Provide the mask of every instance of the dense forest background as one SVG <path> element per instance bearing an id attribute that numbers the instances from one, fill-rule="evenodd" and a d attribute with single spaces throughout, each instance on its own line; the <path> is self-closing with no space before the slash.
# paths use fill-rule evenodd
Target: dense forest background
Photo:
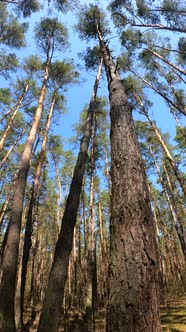
<path id="1" fill-rule="evenodd" d="M 0 1 L 0 73 L 1 77 L 0 94 L 0 181 L 0 332 L 31 331 L 45 332 L 64 331 L 131 331 L 161 332 L 159 308 L 172 298 L 184 296 L 186 275 L 185 265 L 186 255 L 185 203 L 186 189 L 185 157 L 186 149 L 186 99 L 185 94 L 186 72 L 186 3 L 180 0 L 146 1 L 117 0 L 92 2 L 59 0 L 40 3 L 35 0 L 17 1 Z"/>

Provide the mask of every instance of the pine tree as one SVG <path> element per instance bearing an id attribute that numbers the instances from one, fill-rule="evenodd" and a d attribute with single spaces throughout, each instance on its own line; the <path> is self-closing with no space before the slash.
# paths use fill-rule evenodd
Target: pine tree
<path id="1" fill-rule="evenodd" d="M 111 126 L 111 178 L 112 182 L 111 199 L 110 253 L 108 283 L 107 331 L 123 331 L 123 329 L 130 331 L 138 330 L 149 331 L 160 331 L 158 284 L 158 265 L 157 248 L 148 191 L 144 169 L 134 129 L 130 105 L 127 100 L 127 96 L 107 43 L 108 33 L 108 25 L 104 20 L 104 13 L 96 6 L 90 5 L 81 9 L 81 19 L 77 26 L 80 32 L 80 36 L 88 40 L 91 38 L 97 39 L 99 43 L 103 57 L 108 85 L 110 104 Z M 131 274 L 134 276 L 131 281 Z"/>

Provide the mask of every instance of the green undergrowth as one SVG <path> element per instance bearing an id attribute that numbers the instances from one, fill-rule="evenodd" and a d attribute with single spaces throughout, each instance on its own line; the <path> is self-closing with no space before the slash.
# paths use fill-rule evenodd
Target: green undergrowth
<path id="1" fill-rule="evenodd" d="M 173 300 L 168 302 L 167 305 L 162 307 L 161 310 L 161 318 L 162 328 L 163 332 L 186 332 L 186 297 L 183 298 L 179 300 Z"/>

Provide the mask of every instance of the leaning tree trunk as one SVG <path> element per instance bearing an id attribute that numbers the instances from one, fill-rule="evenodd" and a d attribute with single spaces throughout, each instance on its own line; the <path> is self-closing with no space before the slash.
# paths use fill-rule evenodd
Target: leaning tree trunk
<path id="1" fill-rule="evenodd" d="M 144 106 L 142 101 L 138 95 L 134 92 L 133 93 L 135 98 L 141 107 L 141 109 L 143 113 L 147 118 L 151 126 L 151 127 L 156 135 L 156 136 L 159 141 L 171 166 L 178 181 L 179 182 L 185 196 L 186 196 L 186 184 L 183 176 L 180 172 L 166 144 L 157 127 L 150 117 L 147 111 Z"/>
<path id="2" fill-rule="evenodd" d="M 84 129 L 77 161 L 75 167 L 69 194 L 66 203 L 65 211 L 63 216 L 61 229 L 58 240 L 56 245 L 54 259 L 50 273 L 49 280 L 44 303 L 38 328 L 38 332 L 44 332 L 48 331 L 53 332 L 57 332 L 59 323 L 64 294 L 65 283 L 67 278 L 70 254 L 72 249 L 73 241 L 73 235 L 79 204 L 84 173 L 88 155 L 87 153 L 90 139 L 93 120 L 93 116 L 95 107 L 96 97 L 102 65 L 102 60 L 101 60 L 96 79 L 88 111 L 86 123 Z"/>
<path id="3" fill-rule="evenodd" d="M 0 170 L 4 164 L 7 160 L 13 150 L 15 146 L 17 146 L 18 143 L 23 136 L 26 130 L 26 128 L 24 128 L 21 133 L 18 137 L 14 142 L 8 151 L 3 159 L 0 163 Z"/>
<path id="4" fill-rule="evenodd" d="M 20 108 L 26 94 L 29 88 L 29 83 L 26 84 L 28 85 L 26 85 L 22 94 L 15 108 L 13 113 L 7 126 L 4 132 L 3 133 L 2 137 L 0 141 L 0 152 L 4 146 L 4 145 L 9 134 L 14 122 L 14 120 Z"/>
<path id="5" fill-rule="evenodd" d="M 112 182 L 110 236 L 110 258 L 109 263 L 108 286 L 107 325 L 106 330 L 110 332 L 116 331 L 127 332 L 141 331 L 146 332 L 157 332 L 161 331 L 159 310 L 159 294 L 158 261 L 157 246 L 155 238 L 155 232 L 144 168 L 143 163 L 135 133 L 131 111 L 124 88 L 115 66 L 108 48 L 98 28 L 97 29 L 98 37 L 102 51 L 108 83 L 110 105 L 111 127 L 111 178 Z"/>
<path id="6" fill-rule="evenodd" d="M 6 247 L 3 260 L 2 270 L 3 272 L 0 289 L 0 332 L 15 332 L 14 306 L 15 286 L 16 282 L 17 266 L 19 244 L 21 227 L 21 223 L 23 207 L 24 196 L 26 185 L 28 171 L 29 169 L 32 150 L 42 112 L 42 108 L 46 89 L 46 83 L 48 78 L 48 74 L 49 62 L 47 62 L 45 69 L 45 73 L 42 87 L 41 91 L 30 132 L 29 133 L 25 147 L 21 158 L 19 167 L 18 178 L 13 198 L 12 203 L 11 213 L 9 223 L 9 229 L 7 239 Z"/>
<path id="7" fill-rule="evenodd" d="M 38 162 L 37 164 L 35 177 L 29 206 L 27 219 L 25 231 L 25 234 L 23 250 L 22 266 L 21 281 L 21 326 L 23 327 L 24 323 L 23 321 L 24 301 L 24 297 L 26 281 L 27 267 L 29 256 L 31 244 L 32 229 L 33 223 L 33 218 L 35 203 L 37 200 L 39 192 L 39 181 L 41 174 L 42 166 L 45 159 L 46 147 L 48 136 L 48 134 L 50 126 L 54 108 L 56 101 L 56 94 L 54 91 L 52 102 L 49 113 L 47 118 L 43 140 Z"/>

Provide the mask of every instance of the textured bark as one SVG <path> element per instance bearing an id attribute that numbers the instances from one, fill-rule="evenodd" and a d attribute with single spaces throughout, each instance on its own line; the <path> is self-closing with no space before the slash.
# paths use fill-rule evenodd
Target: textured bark
<path id="1" fill-rule="evenodd" d="M 54 259 L 50 273 L 49 280 L 44 303 L 38 328 L 38 332 L 44 332 L 48 331 L 53 332 L 57 332 L 59 323 L 64 294 L 65 282 L 66 282 L 70 256 L 73 243 L 73 235 L 79 204 L 85 168 L 88 156 L 87 153 L 90 139 L 93 120 L 93 113 L 94 113 L 96 97 L 102 65 L 102 61 L 101 61 L 95 82 L 90 104 L 89 106 L 86 123 L 84 129 L 77 161 L 74 171 L 69 193 L 66 203 L 64 214 L 62 220 L 62 224 L 58 241 L 56 245 Z"/>
<path id="2" fill-rule="evenodd" d="M 32 150 L 38 127 L 41 116 L 43 103 L 46 89 L 46 84 L 48 77 L 48 62 L 45 69 L 45 74 L 37 108 L 36 109 L 31 129 L 29 133 L 27 141 L 21 158 L 19 167 L 18 178 L 12 202 L 12 206 L 7 240 L 7 244 L 5 250 L 2 268 L 3 271 L 0 289 L 0 332 L 16 332 L 14 314 L 14 304 L 15 288 L 17 269 L 17 264 L 19 244 L 21 227 L 21 221 L 22 217 L 24 196 L 26 185 L 28 171 L 29 169 Z"/>
<path id="3" fill-rule="evenodd" d="M 130 107 L 120 78 L 118 74 L 107 46 L 98 29 L 98 36 L 103 56 L 107 76 L 110 102 L 111 130 L 111 169 L 112 191 L 111 200 L 110 253 L 108 283 L 107 328 L 108 332 L 118 331 L 137 332 L 157 332 L 161 331 L 159 311 L 158 276 L 158 262 L 157 247 L 155 239 L 155 233 L 144 167 L 134 130 L 134 126 Z"/>

